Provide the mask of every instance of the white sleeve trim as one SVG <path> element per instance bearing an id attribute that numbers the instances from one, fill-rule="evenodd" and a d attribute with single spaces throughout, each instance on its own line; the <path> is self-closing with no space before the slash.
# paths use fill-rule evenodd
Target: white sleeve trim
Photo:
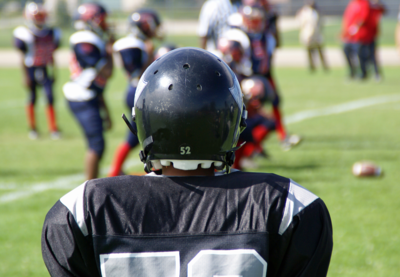
<path id="1" fill-rule="evenodd" d="M 284 233 L 291 223 L 295 215 L 296 215 L 313 202 L 318 198 L 318 197 L 292 180 L 290 180 L 290 186 L 289 184 L 288 194 L 285 205 L 284 212 L 278 233 L 281 235 Z"/>
<path id="2" fill-rule="evenodd" d="M 87 183 L 87 180 L 86 182 L 79 186 L 62 197 L 61 196 L 60 202 L 65 206 L 66 206 L 73 216 L 84 236 L 87 236 L 88 234 L 87 226 L 86 225 L 84 215 L 84 197 L 85 187 Z"/>

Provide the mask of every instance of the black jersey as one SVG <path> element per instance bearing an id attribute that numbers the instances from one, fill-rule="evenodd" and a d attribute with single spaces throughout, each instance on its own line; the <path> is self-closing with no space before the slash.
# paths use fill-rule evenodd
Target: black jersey
<path id="1" fill-rule="evenodd" d="M 310 192 L 291 180 L 274 174 L 237 172 L 224 175 L 208 177 L 170 177 L 153 175 L 139 176 L 125 176 L 90 180 L 64 196 L 56 203 L 46 216 L 42 236 L 42 248 L 44 261 L 52 276 L 97 276 L 118 277 L 131 276 L 144 277 L 241 276 L 245 277 L 326 276 L 332 251 L 332 228 L 329 213 L 323 201 Z"/>

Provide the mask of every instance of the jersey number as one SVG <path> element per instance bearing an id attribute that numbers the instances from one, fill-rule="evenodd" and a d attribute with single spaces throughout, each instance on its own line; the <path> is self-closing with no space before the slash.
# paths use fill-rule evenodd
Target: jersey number
<path id="1" fill-rule="evenodd" d="M 202 250 L 187 264 L 187 277 L 265 277 L 267 272 L 267 263 L 254 249 L 239 249 L 235 250 Z M 178 250 L 171 252 L 157 252 L 104 254 L 100 255 L 101 267 L 101 273 L 103 277 L 120 277 L 124 276 L 147 277 L 158 277 L 162 276 L 169 277 L 180 277 L 180 258 Z"/>
<path id="2" fill-rule="evenodd" d="M 184 147 L 183 145 L 181 148 L 180 146 L 180 154 L 183 155 L 189 155 L 192 153 L 190 152 L 191 150 L 189 146 Z"/>

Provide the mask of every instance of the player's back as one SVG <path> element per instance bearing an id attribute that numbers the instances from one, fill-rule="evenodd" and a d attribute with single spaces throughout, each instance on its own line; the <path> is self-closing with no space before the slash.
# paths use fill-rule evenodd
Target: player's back
<path id="1" fill-rule="evenodd" d="M 235 172 L 231 174 L 211 177 L 169 177 L 152 175 L 142 176 L 129 176 L 92 180 L 63 197 L 58 204 L 65 214 L 72 214 L 84 236 L 93 246 L 93 254 L 101 270 L 102 276 L 125 276 L 123 272 L 140 276 L 215 276 L 224 275 L 256 277 L 261 276 L 277 276 L 282 273 L 281 264 L 285 264 L 290 267 L 290 261 L 284 261 L 286 250 L 292 247 L 292 229 L 299 223 L 292 218 L 306 209 L 311 209 L 313 213 L 324 213 L 325 207 L 322 200 L 289 179 L 271 174 Z M 315 222 L 316 230 L 324 229 L 326 224 L 330 224 L 329 217 L 327 222 Z M 45 224 L 51 225 L 55 219 L 48 216 Z M 307 253 L 314 253 L 314 249 L 302 249 Z"/>

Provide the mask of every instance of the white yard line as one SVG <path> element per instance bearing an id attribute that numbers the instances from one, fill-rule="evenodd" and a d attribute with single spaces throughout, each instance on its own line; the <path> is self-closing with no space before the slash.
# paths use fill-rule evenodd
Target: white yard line
<path id="1" fill-rule="evenodd" d="M 47 182 L 43 182 L 37 183 L 27 186 L 27 184 L 20 184 L 19 187 L 15 183 L 9 184 L 0 184 L 0 190 L 6 190 L 19 188 L 20 189 L 0 196 L 0 204 L 11 202 L 24 198 L 31 196 L 37 193 L 53 189 L 66 190 L 70 190 L 76 187 L 85 181 L 85 176 L 82 174 L 73 174 L 75 175 L 70 175 L 59 178 L 53 181 Z M 126 163 L 127 168 L 128 167 L 136 166 L 142 163 L 138 160 L 132 160 Z M 109 168 L 104 168 L 101 170 L 101 174 L 105 174 L 109 172 Z M 24 186 L 22 190 L 20 186 Z"/>
<path id="2" fill-rule="evenodd" d="M 395 94 L 393 95 L 385 95 L 374 97 L 357 100 L 329 107 L 318 109 L 305 111 L 286 116 L 285 123 L 288 125 L 309 119 L 318 117 L 347 112 L 371 106 L 387 103 L 400 101 L 400 94 Z M 75 187 L 84 181 L 84 174 L 77 174 L 58 178 L 54 181 L 37 183 L 24 188 L 10 193 L 0 196 L 0 204 L 11 202 L 31 196 L 36 193 L 46 191 L 52 189 L 56 189 L 67 190 Z M 0 184 L 0 190 L 13 190 L 17 188 L 17 184 Z M 130 167 L 139 165 L 141 161 L 135 160 L 131 160 L 126 166 Z M 108 168 L 104 168 L 101 173 L 108 172 Z M 23 183 L 18 186 L 24 185 Z"/>
<path id="3" fill-rule="evenodd" d="M 357 100 L 337 105 L 320 109 L 310 110 L 299 112 L 285 117 L 285 123 L 287 125 L 303 121 L 307 119 L 324 116 L 335 114 L 338 114 L 376 105 L 387 103 L 400 101 L 400 94 L 396 94 L 392 95 L 385 95 L 374 97 Z"/>

